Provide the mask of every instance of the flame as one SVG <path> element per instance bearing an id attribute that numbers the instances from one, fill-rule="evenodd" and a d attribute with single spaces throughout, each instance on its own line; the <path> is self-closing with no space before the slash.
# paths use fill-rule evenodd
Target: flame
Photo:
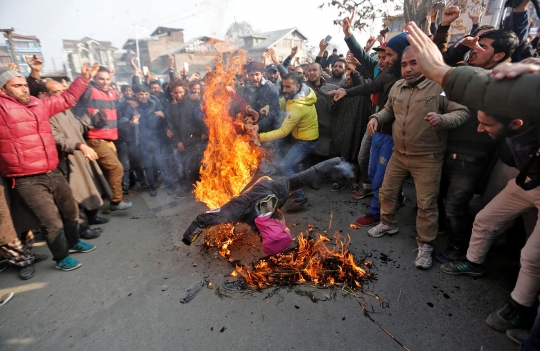
<path id="1" fill-rule="evenodd" d="M 372 262 L 357 262 L 354 255 L 349 251 L 350 237 L 341 235 L 339 231 L 334 232 L 333 240 L 320 233 L 314 234 L 311 238 L 310 233 L 314 231 L 313 226 L 308 226 L 308 233 L 302 233 L 296 238 L 297 246 L 280 254 L 264 258 L 248 266 L 236 265 L 235 269 L 229 275 L 234 277 L 241 276 L 252 289 L 262 289 L 272 286 L 311 283 L 318 287 L 346 287 L 356 290 L 362 288 L 362 282 L 371 279 L 377 279 L 369 272 Z M 213 232 L 208 232 L 205 240 L 206 246 L 220 248 L 227 244 L 227 251 L 231 242 L 235 239 L 234 228 L 231 224 L 213 226 Z M 219 250 L 222 257 L 229 258 L 223 250 Z"/>
<path id="2" fill-rule="evenodd" d="M 194 194 L 197 200 L 203 202 L 210 208 L 216 208 L 226 203 L 233 197 L 239 194 L 251 179 L 258 166 L 261 153 L 247 134 L 237 134 L 234 128 L 233 120 L 229 115 L 229 110 L 232 99 L 231 95 L 224 86 L 233 86 L 232 77 L 240 71 L 245 58 L 244 56 L 228 57 L 227 65 L 218 58 L 214 69 L 207 80 L 207 87 L 204 93 L 202 108 L 206 116 L 205 123 L 208 127 L 209 137 L 208 145 L 206 149 L 201 163 L 200 174 L 201 180 L 196 182 Z M 238 119 L 234 123 L 243 124 Z"/>

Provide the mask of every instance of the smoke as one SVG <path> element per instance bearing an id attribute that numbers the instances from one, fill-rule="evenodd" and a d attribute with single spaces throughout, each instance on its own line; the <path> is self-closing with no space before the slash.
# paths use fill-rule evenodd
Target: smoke
<path id="1" fill-rule="evenodd" d="M 339 164 L 335 166 L 335 169 L 340 172 L 339 176 L 340 175 L 347 179 L 351 178 L 355 178 L 354 177 L 353 165 L 347 162 L 342 159 L 340 163 Z M 333 174 L 336 175 L 338 174 Z"/>

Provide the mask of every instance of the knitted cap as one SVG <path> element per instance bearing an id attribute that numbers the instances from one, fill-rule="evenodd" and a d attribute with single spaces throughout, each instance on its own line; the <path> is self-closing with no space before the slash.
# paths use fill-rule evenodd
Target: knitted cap
<path id="1" fill-rule="evenodd" d="M 6 69 L 4 70 L 0 70 L 0 87 L 3 87 L 11 78 L 18 77 L 24 77 L 20 73 L 12 70 Z"/>
<path id="2" fill-rule="evenodd" d="M 386 43 L 386 47 L 387 47 L 393 50 L 398 54 L 402 54 L 404 50 L 409 44 L 407 37 L 408 33 L 404 32 L 399 34 L 392 38 Z"/>
<path id="3" fill-rule="evenodd" d="M 258 72 L 263 73 L 263 66 L 260 62 L 252 61 L 245 66 L 245 72 L 247 73 L 254 72 Z"/>

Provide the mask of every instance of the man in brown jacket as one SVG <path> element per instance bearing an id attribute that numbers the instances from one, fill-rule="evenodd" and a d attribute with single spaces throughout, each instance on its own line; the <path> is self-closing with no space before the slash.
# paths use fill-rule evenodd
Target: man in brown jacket
<path id="1" fill-rule="evenodd" d="M 444 95 L 442 87 L 438 84 L 425 78 L 417 65 L 415 53 L 407 47 L 403 53 L 401 67 L 403 79 L 396 82 L 390 91 L 388 100 L 383 110 L 371 116 L 367 130 L 375 130 L 379 123 L 393 123 L 394 152 L 388 164 L 381 191 L 381 223 L 367 232 L 369 236 L 374 237 L 397 233 L 398 229 L 395 217 L 400 189 L 408 175 L 412 175 L 416 186 L 418 210 L 416 226 L 417 230 L 418 253 L 414 266 L 424 269 L 431 268 L 433 245 L 438 229 L 438 210 L 437 201 L 442 167 L 448 131 L 466 122 L 471 117 L 467 107 L 449 101 Z"/>

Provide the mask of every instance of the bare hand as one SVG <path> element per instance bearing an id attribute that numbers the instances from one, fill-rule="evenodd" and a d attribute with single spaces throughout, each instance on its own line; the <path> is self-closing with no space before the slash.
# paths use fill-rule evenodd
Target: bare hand
<path id="1" fill-rule="evenodd" d="M 352 34 L 352 29 L 355 12 L 355 11 L 354 7 L 351 11 L 351 16 L 349 17 L 345 17 L 343 20 L 343 32 L 346 38 L 350 37 Z"/>
<path id="2" fill-rule="evenodd" d="M 166 134 L 168 138 L 172 138 L 174 135 L 170 129 L 167 129 Z"/>
<path id="3" fill-rule="evenodd" d="M 185 151 L 184 144 L 181 142 L 180 141 L 177 145 L 177 149 L 180 151 Z"/>
<path id="4" fill-rule="evenodd" d="M 479 37 L 470 37 L 470 36 L 462 39 L 456 43 L 455 47 L 457 47 L 461 45 L 465 46 L 471 49 L 477 50 L 479 52 L 484 52 L 485 50 L 478 44 L 479 40 Z"/>
<path id="5" fill-rule="evenodd" d="M 99 158 L 97 153 L 91 148 L 85 144 L 81 144 L 79 148 L 79 149 L 83 154 L 85 156 L 86 160 L 91 161 L 97 160 Z"/>
<path id="6" fill-rule="evenodd" d="M 469 13 L 468 14 L 469 18 L 471 19 L 473 24 L 479 24 L 481 18 L 485 8 L 484 7 L 484 6 L 479 5 L 481 6 L 476 5 L 478 6 L 473 7 Z"/>
<path id="7" fill-rule="evenodd" d="M 14 63 L 8 63 L 7 68 L 10 70 L 18 72 L 20 71 L 16 64 Z"/>
<path id="8" fill-rule="evenodd" d="M 333 99 L 334 101 L 338 101 L 340 100 L 347 95 L 346 90 L 342 88 L 335 90 L 333 90 L 328 92 L 329 95 L 334 95 Z"/>
<path id="9" fill-rule="evenodd" d="M 225 86 L 225 89 L 227 93 L 231 94 L 235 94 L 235 91 L 233 87 L 229 86 Z"/>
<path id="10" fill-rule="evenodd" d="M 368 133 L 372 136 L 373 136 L 378 127 L 378 122 L 377 118 L 371 118 L 368 123 L 367 126 Z"/>
<path id="11" fill-rule="evenodd" d="M 442 120 L 440 115 L 434 112 L 431 112 L 427 114 L 427 116 L 423 119 L 426 121 L 429 123 L 430 123 L 431 127 L 435 128 L 439 128 L 442 124 Z"/>
<path id="12" fill-rule="evenodd" d="M 323 53 L 324 53 L 324 51 L 328 48 L 329 44 L 330 43 L 325 43 L 327 42 L 323 39 L 322 39 L 319 44 L 320 52 Z"/>
<path id="13" fill-rule="evenodd" d="M 406 27 L 409 34 L 407 37 L 411 47 L 416 55 L 417 62 L 422 72 L 427 78 L 435 81 L 441 85 L 444 77 L 444 76 L 450 67 L 446 65 L 440 51 L 432 40 L 428 37 L 418 28 L 414 22 L 409 22 Z"/>
<path id="14" fill-rule="evenodd" d="M 360 64 L 360 63 L 352 53 L 348 53 L 346 57 L 346 60 L 347 64 L 351 64 L 355 67 Z"/>
<path id="15" fill-rule="evenodd" d="M 365 50 L 366 52 L 370 51 L 374 44 L 375 44 L 376 40 L 376 38 L 372 36 L 367 40 L 367 42 L 365 46 Z"/>
<path id="16" fill-rule="evenodd" d="M 534 63 L 534 61 L 540 61 L 540 59 L 536 58 L 531 58 L 523 60 L 519 63 L 502 63 L 493 68 L 491 72 L 490 77 L 500 80 L 506 78 L 512 79 L 525 74 L 540 74 L 540 63 L 538 62 Z"/>
<path id="17" fill-rule="evenodd" d="M 257 123 L 257 122 L 259 118 L 259 113 L 251 107 L 248 107 L 247 109 L 247 113 L 252 116 L 253 116 L 253 123 Z"/>
<path id="18" fill-rule="evenodd" d="M 292 58 L 297 54 L 298 50 L 298 46 L 294 46 L 293 48 L 292 46 L 290 57 Z"/>
<path id="19" fill-rule="evenodd" d="M 133 117 L 130 122 L 132 124 L 138 124 L 139 120 L 141 116 L 142 115 L 138 114 L 134 116 Z"/>
<path id="20" fill-rule="evenodd" d="M 276 54 L 274 49 L 272 48 L 270 48 L 266 50 L 268 53 L 273 63 L 277 65 L 279 64 L 279 61 Z"/>
<path id="21" fill-rule="evenodd" d="M 269 106 L 268 106 L 261 108 L 259 112 L 261 116 L 262 115 L 267 116 L 269 112 Z"/>
<path id="22" fill-rule="evenodd" d="M 174 57 L 171 53 L 169 56 L 168 54 L 168 68 L 170 69 L 174 69 L 174 65 L 175 61 Z"/>
<path id="23" fill-rule="evenodd" d="M 98 70 L 99 70 L 100 65 L 96 62 L 91 68 L 88 63 L 84 63 L 84 64 L 81 69 L 81 76 L 88 81 L 92 80 L 95 75 L 96 75 Z"/>
<path id="24" fill-rule="evenodd" d="M 32 71 L 39 72 L 42 70 L 43 66 L 43 62 L 38 56 L 34 54 L 33 56 L 25 55 L 24 54 L 24 59 L 26 62 L 30 67 Z"/>
<path id="25" fill-rule="evenodd" d="M 163 118 L 165 117 L 162 111 L 156 111 L 154 112 L 156 116 Z"/>
<path id="26" fill-rule="evenodd" d="M 461 10 L 456 6 L 448 6 L 443 12 L 443 13 L 441 21 L 441 25 L 446 26 L 448 26 L 452 24 L 461 14 Z"/>
<path id="27" fill-rule="evenodd" d="M 201 134 L 201 141 L 205 141 L 209 139 L 208 135 L 206 134 Z"/>
<path id="28" fill-rule="evenodd" d="M 377 40 L 381 45 L 385 43 L 386 41 L 386 35 L 383 35 L 385 36 L 379 34 L 377 37 Z"/>

